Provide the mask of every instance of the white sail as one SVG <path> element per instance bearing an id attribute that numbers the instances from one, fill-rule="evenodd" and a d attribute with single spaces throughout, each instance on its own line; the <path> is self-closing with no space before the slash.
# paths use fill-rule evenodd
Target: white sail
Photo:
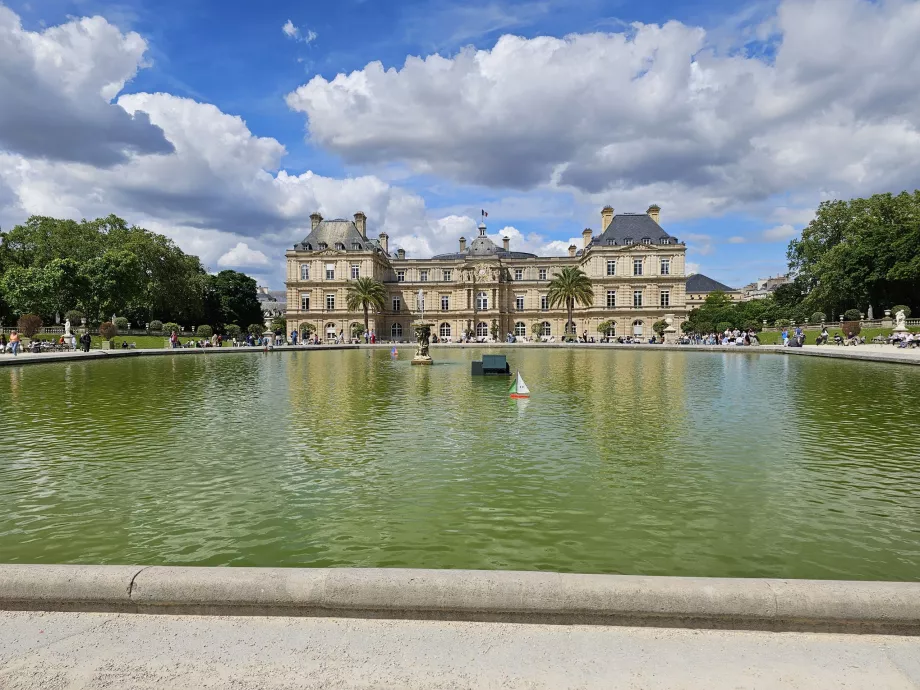
<path id="1" fill-rule="evenodd" d="M 527 395 L 530 393 L 529 389 L 525 383 L 519 372 L 518 371 L 517 378 L 516 393 L 520 395 Z"/>

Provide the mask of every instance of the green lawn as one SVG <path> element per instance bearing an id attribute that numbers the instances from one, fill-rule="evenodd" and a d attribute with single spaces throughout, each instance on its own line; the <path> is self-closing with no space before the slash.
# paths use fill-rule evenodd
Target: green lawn
<path id="1" fill-rule="evenodd" d="M 141 336 L 127 335 L 117 335 L 114 340 L 116 350 L 121 348 L 121 342 L 125 341 L 130 344 L 134 343 L 137 349 L 164 349 L 167 338 L 167 336 L 161 336 L 145 335 Z M 100 349 L 101 345 L 101 338 L 93 335 L 91 349 Z M 46 335 L 39 335 L 36 339 L 47 340 L 57 340 L 60 336 Z M 190 336 L 183 336 L 179 339 L 182 343 L 197 339 Z M 232 346 L 226 341 L 222 344 L 226 347 Z"/>
<path id="2" fill-rule="evenodd" d="M 781 332 L 769 331 L 758 333 L 758 338 L 761 344 L 768 345 L 776 345 L 782 343 L 781 336 Z M 891 333 L 891 329 L 869 328 L 861 330 L 860 336 L 865 338 L 867 343 L 870 343 L 875 336 L 880 335 L 887 337 Z M 806 337 L 805 344 L 815 344 L 817 338 L 820 333 L 820 329 L 806 329 L 805 332 Z M 838 325 L 837 327 L 828 326 L 829 342 L 833 344 L 833 338 L 835 334 L 839 334 L 845 337 Z M 790 337 L 795 329 L 789 328 Z"/>

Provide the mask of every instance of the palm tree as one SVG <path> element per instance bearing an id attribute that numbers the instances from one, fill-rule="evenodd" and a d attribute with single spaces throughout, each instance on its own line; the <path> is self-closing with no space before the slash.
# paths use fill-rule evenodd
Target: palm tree
<path id="1" fill-rule="evenodd" d="M 569 324 L 572 323 L 572 312 L 576 302 L 580 303 L 585 306 L 590 306 L 594 299 L 592 284 L 587 275 L 579 269 L 570 267 L 565 267 L 551 279 L 548 285 L 548 299 L 550 308 L 564 304 L 567 311 L 567 320 L 564 332 L 568 335 Z"/>
<path id="2" fill-rule="evenodd" d="M 382 311 L 386 308 L 387 292 L 383 283 L 370 277 L 360 277 L 348 284 L 346 299 L 347 307 L 349 311 L 363 310 L 365 333 L 369 332 L 369 308 L 373 307 L 377 311 Z"/>

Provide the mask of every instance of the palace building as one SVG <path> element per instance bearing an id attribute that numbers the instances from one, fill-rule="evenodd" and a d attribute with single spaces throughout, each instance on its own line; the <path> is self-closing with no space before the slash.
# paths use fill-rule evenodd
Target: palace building
<path id="1" fill-rule="evenodd" d="M 644 213 L 616 213 L 610 205 L 601 210 L 601 231 L 584 230 L 582 247 L 569 246 L 567 256 L 541 256 L 515 250 L 507 237 L 499 247 L 486 234 L 486 225 L 480 224 L 475 239 L 459 238 L 456 252 L 425 258 L 409 258 L 401 248 L 391 254 L 386 233 L 368 237 L 366 214 L 358 212 L 352 220 L 325 220 L 317 212 L 311 215 L 311 233 L 286 253 L 287 322 L 289 331 L 308 323 L 323 338 L 333 337 L 341 331 L 350 336 L 353 324 L 363 324 L 363 313 L 346 310 L 347 283 L 363 275 L 375 278 L 387 286 L 387 310 L 370 314 L 370 327 L 380 340 L 413 340 L 412 323 L 424 315 L 440 338 L 456 341 L 468 330 L 478 336 L 491 337 L 495 325 L 500 340 L 510 333 L 520 336 L 562 339 L 567 314 L 564 307 L 550 308 L 547 292 L 550 280 L 563 266 L 577 267 L 588 275 L 594 287 L 594 299 L 588 307 L 577 303 L 573 315 L 575 332 L 597 338 L 600 323 L 612 324 L 605 335 L 651 337 L 653 323 L 670 314 L 677 329 L 687 315 L 685 260 L 686 244 L 668 234 L 659 223 L 660 207 L 653 205 Z"/>

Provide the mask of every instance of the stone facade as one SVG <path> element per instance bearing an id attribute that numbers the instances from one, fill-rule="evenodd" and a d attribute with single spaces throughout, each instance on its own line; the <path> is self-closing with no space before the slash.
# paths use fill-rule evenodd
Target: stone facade
<path id="1" fill-rule="evenodd" d="M 364 213 L 355 214 L 354 220 L 324 220 L 318 213 L 311 216 L 311 233 L 286 254 L 287 321 L 289 331 L 310 322 L 325 340 L 341 331 L 349 335 L 353 323 L 363 323 L 363 314 L 346 310 L 346 291 L 349 280 L 367 275 L 384 283 L 388 291 L 387 310 L 370 314 L 370 326 L 380 340 L 410 341 L 414 338 L 410 324 L 422 316 L 418 295 L 422 292 L 426 319 L 435 323 L 433 334 L 456 342 L 468 328 L 478 336 L 491 336 L 494 321 L 501 340 L 509 333 L 532 338 L 536 323 L 539 337 L 561 339 L 566 319 L 565 308 L 548 308 L 548 283 L 563 266 L 578 267 L 588 275 L 595 289 L 591 306 L 577 305 L 572 315 L 576 332 L 598 338 L 598 325 L 609 320 L 617 325 L 609 335 L 651 337 L 653 323 L 670 313 L 677 328 L 687 315 L 685 261 L 686 245 L 666 233 L 658 223 L 660 208 L 653 206 L 645 213 L 614 214 L 613 207 L 602 209 L 600 235 L 584 229 L 582 247 L 570 246 L 566 257 L 543 257 L 513 250 L 507 237 L 500 248 L 487 237 L 485 224 L 479 225 L 478 236 L 467 245 L 466 238 L 458 238 L 458 252 L 421 259 L 407 258 L 402 250 L 390 254 L 387 234 L 381 233 L 377 239 L 368 238 Z"/>

